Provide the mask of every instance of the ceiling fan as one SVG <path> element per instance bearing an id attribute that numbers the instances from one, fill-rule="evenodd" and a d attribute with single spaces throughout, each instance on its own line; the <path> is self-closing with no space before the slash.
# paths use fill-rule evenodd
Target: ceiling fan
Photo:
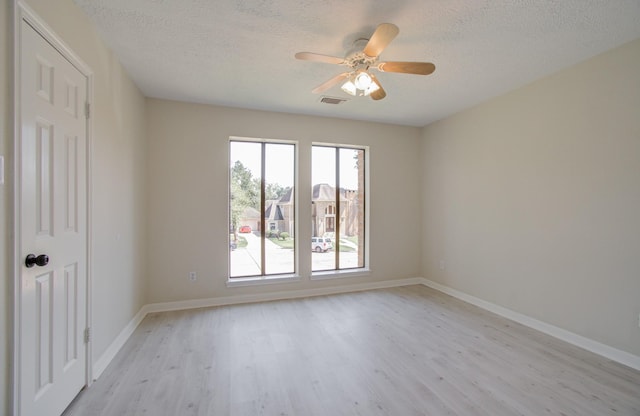
<path id="1" fill-rule="evenodd" d="M 346 80 L 342 87 L 343 91 L 355 96 L 370 96 L 374 100 L 379 100 L 386 97 L 386 93 L 375 75 L 369 71 L 375 69 L 381 72 L 390 72 L 423 75 L 429 75 L 435 71 L 435 65 L 427 62 L 378 62 L 379 56 L 386 47 L 399 33 L 399 29 L 396 25 L 389 23 L 379 24 L 370 39 L 357 39 L 354 45 L 359 41 L 368 41 L 363 49 L 352 53 L 343 58 L 307 52 L 300 52 L 295 54 L 296 59 L 348 66 L 348 70 L 330 79 L 312 90 L 313 93 L 322 93 L 342 81 Z"/>

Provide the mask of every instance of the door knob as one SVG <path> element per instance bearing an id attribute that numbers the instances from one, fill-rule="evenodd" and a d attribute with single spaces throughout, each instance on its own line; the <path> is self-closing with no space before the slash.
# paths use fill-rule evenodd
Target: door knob
<path id="1" fill-rule="evenodd" d="M 35 265 L 40 266 L 45 266 L 49 263 L 49 258 L 46 254 L 42 254 L 36 257 L 34 254 L 28 254 L 25 260 L 25 264 L 27 268 L 31 268 Z"/>

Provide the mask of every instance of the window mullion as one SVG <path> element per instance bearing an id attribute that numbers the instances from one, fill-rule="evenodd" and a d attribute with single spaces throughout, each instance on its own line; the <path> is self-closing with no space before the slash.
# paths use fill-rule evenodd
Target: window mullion
<path id="1" fill-rule="evenodd" d="M 335 232 L 334 237 L 335 263 L 335 268 L 336 270 L 340 269 L 339 255 L 340 251 L 340 245 L 339 241 L 340 231 L 340 214 L 341 210 L 340 203 L 340 156 L 339 149 L 337 146 L 335 149 L 335 171 L 336 185 L 335 189 L 336 207 L 336 211 L 334 214 L 334 228 Z"/>
<path id="2" fill-rule="evenodd" d="M 261 224 L 260 228 L 261 256 L 261 275 L 266 276 L 266 240 L 265 242 L 266 234 L 266 220 L 265 216 L 266 204 L 265 196 L 266 192 L 266 185 L 265 181 L 266 173 L 266 143 L 263 142 L 261 148 L 261 169 L 260 192 L 260 218 Z"/>

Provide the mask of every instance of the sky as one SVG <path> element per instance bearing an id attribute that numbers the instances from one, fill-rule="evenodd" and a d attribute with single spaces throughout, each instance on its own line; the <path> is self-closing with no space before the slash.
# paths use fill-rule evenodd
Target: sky
<path id="1" fill-rule="evenodd" d="M 285 144 L 267 143 L 266 150 L 266 170 L 265 175 L 268 183 L 277 183 L 285 187 L 293 186 L 293 173 L 295 145 Z M 312 178 L 313 184 L 326 183 L 335 186 L 335 148 L 315 146 L 313 150 L 312 159 Z M 240 160 L 244 166 L 249 169 L 254 177 L 260 177 L 261 153 L 261 143 L 251 142 L 231 142 L 230 159 L 230 166 L 234 165 L 236 160 Z M 351 149 L 340 149 L 340 170 L 341 176 L 340 187 L 348 189 L 357 189 L 358 177 L 354 158 L 356 151 Z"/>

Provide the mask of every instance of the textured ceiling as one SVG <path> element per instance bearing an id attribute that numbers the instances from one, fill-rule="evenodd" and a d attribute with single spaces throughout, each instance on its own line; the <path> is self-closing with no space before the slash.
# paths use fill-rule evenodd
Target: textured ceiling
<path id="1" fill-rule="evenodd" d="M 235 107 L 422 126 L 640 37 L 640 0 L 323 0 L 74 0 L 92 20 L 100 33 L 146 96 Z M 310 90 L 345 70 L 342 66 L 295 60 L 294 53 L 304 51 L 343 57 L 357 38 L 370 37 L 378 23 L 395 23 L 401 31 L 381 55 L 382 61 L 427 61 L 436 64 L 436 71 L 430 76 L 384 73 L 376 73 L 388 95 L 384 100 L 374 101 L 366 97 L 349 97 L 336 85 L 324 95 L 349 98 L 347 102 L 337 105 L 324 104 Z"/>

